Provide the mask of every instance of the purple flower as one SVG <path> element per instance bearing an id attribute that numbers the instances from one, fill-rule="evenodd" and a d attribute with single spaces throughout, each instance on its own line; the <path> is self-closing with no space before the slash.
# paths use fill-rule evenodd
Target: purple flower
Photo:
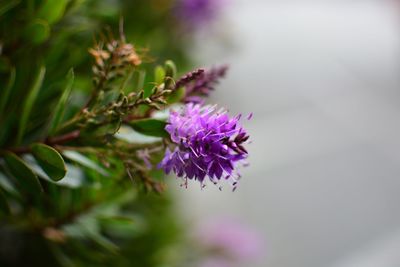
<path id="1" fill-rule="evenodd" d="M 207 222 L 206 222 L 201 225 L 197 234 L 200 242 L 203 246 L 210 248 L 221 254 L 212 255 L 212 259 L 216 257 L 230 259 L 237 263 L 237 261 L 246 262 L 259 258 L 264 253 L 264 242 L 259 233 L 247 225 L 243 224 L 236 220 L 231 218 L 218 218 Z"/>
<path id="2" fill-rule="evenodd" d="M 190 28 L 194 28 L 202 26 L 213 20 L 217 15 L 222 6 L 223 0 L 177 0 L 176 13 L 183 25 Z"/>
<path id="3" fill-rule="evenodd" d="M 171 111 L 166 130 L 170 135 L 172 141 L 175 147 L 172 151 L 168 148 L 163 159 L 159 165 L 167 174 L 172 171 L 179 177 L 197 180 L 203 185 L 206 175 L 215 185 L 222 178 L 230 181 L 235 189 L 238 180 L 240 176 L 236 170 L 238 163 L 243 163 L 247 156 L 247 151 L 243 146 L 249 137 L 244 129 L 239 125 L 240 115 L 233 118 L 230 118 L 225 110 L 221 109 L 217 111 L 216 107 L 204 106 L 189 103 L 179 112 L 175 111 Z"/>

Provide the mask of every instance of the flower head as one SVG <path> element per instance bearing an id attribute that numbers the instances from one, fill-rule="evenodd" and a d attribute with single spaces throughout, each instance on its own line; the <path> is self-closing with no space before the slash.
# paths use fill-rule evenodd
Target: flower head
<path id="1" fill-rule="evenodd" d="M 240 115 L 232 118 L 229 117 L 226 111 L 222 109 L 217 110 L 216 107 L 204 106 L 189 103 L 179 112 L 175 111 L 171 111 L 166 130 L 170 135 L 172 141 L 175 145 L 175 149 L 171 150 L 167 148 L 164 158 L 159 165 L 167 174 L 172 171 L 179 177 L 198 180 L 203 186 L 206 175 L 215 185 L 221 178 L 231 181 L 235 189 L 237 181 L 240 176 L 236 169 L 239 162 L 242 164 L 247 157 L 247 151 L 243 146 L 249 137 L 244 129 L 239 125 Z"/>

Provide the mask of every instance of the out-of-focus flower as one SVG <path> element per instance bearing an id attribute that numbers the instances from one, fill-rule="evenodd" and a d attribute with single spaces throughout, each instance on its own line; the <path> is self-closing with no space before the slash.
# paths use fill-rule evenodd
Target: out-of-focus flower
<path id="1" fill-rule="evenodd" d="M 208 258 L 200 262 L 198 266 L 197 264 L 197 267 L 232 267 L 231 263 L 226 259 L 220 257 L 217 257 L 213 258 Z"/>
<path id="2" fill-rule="evenodd" d="M 216 107 L 202 106 L 189 103 L 179 112 L 175 111 L 171 111 L 166 130 L 170 135 L 172 141 L 176 146 L 173 151 L 167 148 L 165 155 L 159 167 L 164 169 L 167 174 L 172 171 L 179 177 L 197 180 L 203 185 L 206 175 L 215 185 L 222 178 L 231 182 L 235 189 L 238 180 L 240 176 L 236 169 L 238 163 L 243 163 L 247 156 L 247 152 L 243 145 L 249 138 L 246 131 L 239 125 L 240 115 L 230 118 L 224 109 L 217 110 Z"/>
<path id="3" fill-rule="evenodd" d="M 189 28 L 198 28 L 207 24 L 216 18 L 224 3 L 224 0 L 178 0 L 176 6 L 176 14 L 183 25 Z"/>
<path id="4" fill-rule="evenodd" d="M 225 218 L 212 221 L 206 223 L 200 227 L 197 237 L 202 245 L 209 248 L 217 254 L 211 256 L 211 259 L 215 259 L 216 257 L 234 262 L 247 262 L 256 259 L 261 256 L 264 248 L 263 240 L 260 237 L 259 233 L 245 225 L 240 223 L 235 220 Z"/>
<path id="5" fill-rule="evenodd" d="M 136 152 L 137 157 L 138 157 L 143 160 L 144 164 L 145 164 L 146 168 L 151 169 L 152 169 L 152 165 L 150 161 L 150 154 L 148 149 L 146 147 L 145 149 L 141 149 Z"/>

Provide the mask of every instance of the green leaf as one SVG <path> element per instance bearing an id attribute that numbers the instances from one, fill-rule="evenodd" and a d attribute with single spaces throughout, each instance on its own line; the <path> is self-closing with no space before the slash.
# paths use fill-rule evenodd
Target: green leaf
<path id="1" fill-rule="evenodd" d="M 12 67 L 10 71 L 10 76 L 7 85 L 0 96 L 0 114 L 3 114 L 7 102 L 11 91 L 13 87 L 15 82 L 16 72 L 15 67 Z"/>
<path id="2" fill-rule="evenodd" d="M 49 176 L 39 165 L 32 155 L 28 154 L 23 157 L 23 158 L 29 165 L 32 169 L 38 176 L 38 177 L 58 186 L 61 186 L 71 188 L 76 188 L 80 187 L 85 179 L 84 173 L 81 167 L 71 164 L 65 163 L 66 167 L 66 173 L 63 179 L 56 181 L 52 180 Z M 1 182 L 5 182 L 0 179 L 0 185 L 2 185 Z M 0 177 L 1 178 L 1 172 Z"/>
<path id="3" fill-rule="evenodd" d="M 66 150 L 61 153 L 65 156 L 65 157 L 80 164 L 81 165 L 89 168 L 92 169 L 105 176 L 107 176 L 109 175 L 107 171 L 106 171 L 99 165 L 85 156 L 75 151 L 70 150 Z"/>
<path id="4" fill-rule="evenodd" d="M 36 99 L 40 89 L 42 85 L 46 70 L 44 66 L 41 66 L 39 71 L 36 76 L 35 80 L 31 89 L 28 95 L 24 104 L 20 120 L 19 121 L 19 126 L 17 136 L 17 145 L 19 145 L 20 144 L 25 131 L 26 125 L 28 121 L 33 105 Z"/>
<path id="5" fill-rule="evenodd" d="M 168 59 L 165 63 L 165 75 L 164 80 L 165 88 L 169 89 L 174 86 L 174 81 L 173 79 L 175 78 L 177 71 L 176 67 L 173 61 L 169 60 Z"/>
<path id="6" fill-rule="evenodd" d="M 64 116 L 65 108 L 66 108 L 68 99 L 72 90 L 73 85 L 74 81 L 74 72 L 71 68 L 67 75 L 66 80 L 66 84 L 64 89 L 55 109 L 54 115 L 50 126 L 50 134 L 53 134 L 57 129 Z"/>
<path id="7" fill-rule="evenodd" d="M 66 167 L 63 159 L 59 152 L 53 148 L 47 145 L 38 143 L 31 146 L 32 152 L 34 156 L 38 163 L 41 167 L 52 180 L 57 181 L 61 180 L 65 176 L 66 172 Z"/>
<path id="8" fill-rule="evenodd" d="M 132 121 L 129 125 L 136 131 L 142 134 L 150 136 L 161 137 L 169 137 L 169 133 L 165 130 L 166 122 L 161 120 L 153 119 L 144 119 L 142 120 Z"/>
<path id="9" fill-rule="evenodd" d="M 35 44 L 40 44 L 44 42 L 49 38 L 51 29 L 47 21 L 40 19 L 34 19 L 25 29 L 25 38 Z"/>
<path id="10" fill-rule="evenodd" d="M 48 21 L 49 24 L 52 24 L 56 22 L 61 19 L 63 15 L 68 2 L 67 0 L 47 0 L 46 2 L 45 0 L 39 11 L 38 16 L 43 19 L 47 21 Z"/>
<path id="11" fill-rule="evenodd" d="M 100 226 L 104 232 L 114 237 L 121 238 L 131 238 L 139 233 L 143 227 L 142 223 L 135 222 L 134 218 L 129 216 L 117 215 L 118 216 L 104 217 L 99 217 L 98 219 Z"/>
<path id="12" fill-rule="evenodd" d="M 16 196 L 20 195 L 19 194 L 16 189 L 13 183 L 9 181 L 9 177 L 6 176 L 5 173 L 0 172 L 0 186 L 3 190 L 4 191 L 12 195 Z"/>
<path id="13" fill-rule="evenodd" d="M 43 189 L 39 181 L 37 175 L 33 171 L 23 160 L 13 153 L 7 152 L 4 157 L 4 159 L 10 172 L 18 181 L 19 185 L 27 191 L 32 192 L 43 192 Z"/>
<path id="14" fill-rule="evenodd" d="M 155 81 L 158 85 L 159 84 L 163 83 L 165 75 L 166 74 L 164 68 L 161 66 L 156 66 L 155 70 L 154 71 Z"/>
<path id="15" fill-rule="evenodd" d="M 177 70 L 176 66 L 174 62 L 170 60 L 167 60 L 165 63 L 165 76 L 168 77 L 174 78 L 176 76 Z"/>
<path id="16" fill-rule="evenodd" d="M 126 142 L 134 144 L 137 143 L 145 144 L 149 144 L 161 141 L 161 138 L 159 137 L 150 136 L 142 134 L 134 130 L 130 126 L 126 125 L 122 125 L 119 130 L 114 136 L 118 139 Z"/>
<path id="17" fill-rule="evenodd" d="M 87 230 L 86 233 L 89 238 L 103 248 L 112 253 L 118 254 L 116 253 L 119 251 L 119 247 L 115 244 L 109 239 L 97 231 L 93 231 Z"/>

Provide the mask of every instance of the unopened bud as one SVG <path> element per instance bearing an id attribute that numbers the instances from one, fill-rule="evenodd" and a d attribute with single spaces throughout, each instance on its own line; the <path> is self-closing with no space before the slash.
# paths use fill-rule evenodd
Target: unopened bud
<path id="1" fill-rule="evenodd" d="M 165 76 L 168 77 L 174 78 L 176 75 L 177 71 L 176 66 L 174 62 L 170 60 L 167 60 L 165 63 Z"/>

